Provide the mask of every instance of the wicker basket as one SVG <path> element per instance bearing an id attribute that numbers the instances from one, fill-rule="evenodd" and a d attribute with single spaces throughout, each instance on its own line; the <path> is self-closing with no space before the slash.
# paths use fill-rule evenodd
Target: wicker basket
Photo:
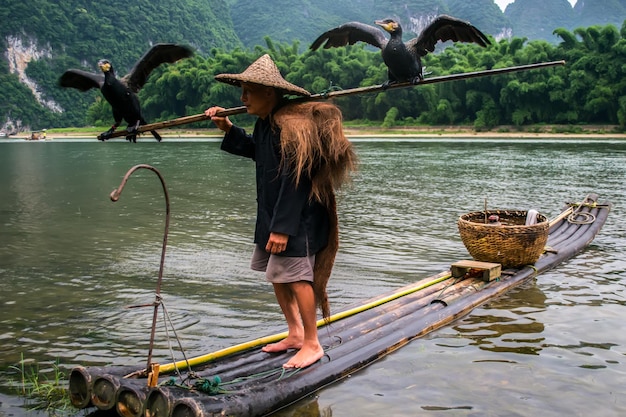
<path id="1" fill-rule="evenodd" d="M 487 210 L 489 211 L 472 212 L 459 216 L 458 225 L 461 238 L 470 255 L 477 261 L 500 263 L 503 268 L 517 268 L 525 265 L 534 264 L 543 252 L 547 242 L 549 225 L 546 216 L 537 214 L 537 223 L 527 226 L 525 224 L 527 211 L 499 210 Z M 485 219 L 494 214 L 498 215 L 502 225 L 497 226 L 485 223 Z"/>

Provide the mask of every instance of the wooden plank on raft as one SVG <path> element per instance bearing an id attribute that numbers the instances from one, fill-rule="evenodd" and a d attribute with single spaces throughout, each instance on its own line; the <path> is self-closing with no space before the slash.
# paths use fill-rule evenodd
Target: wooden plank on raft
<path id="1" fill-rule="evenodd" d="M 456 278 L 461 277 L 471 270 L 483 271 L 481 279 L 487 282 L 495 280 L 501 276 L 501 264 L 497 263 L 484 262 L 471 260 L 462 260 L 451 264 L 451 270 L 452 276 Z"/>

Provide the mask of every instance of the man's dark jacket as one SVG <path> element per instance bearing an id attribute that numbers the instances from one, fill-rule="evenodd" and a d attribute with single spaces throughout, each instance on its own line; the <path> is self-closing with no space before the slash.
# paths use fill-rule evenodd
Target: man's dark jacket
<path id="1" fill-rule="evenodd" d="M 302 175 L 297 187 L 289 167 L 281 167 L 281 156 L 280 133 L 271 123 L 271 115 L 264 119 L 257 119 L 252 136 L 243 129 L 234 125 L 222 140 L 221 149 L 229 153 L 253 159 L 256 163 L 257 203 L 257 216 L 254 242 L 264 249 L 269 239 L 270 231 L 289 235 L 287 249 L 279 255 L 299 257 L 317 253 L 327 245 L 329 234 L 329 213 L 323 205 L 311 198 L 311 179 Z"/>

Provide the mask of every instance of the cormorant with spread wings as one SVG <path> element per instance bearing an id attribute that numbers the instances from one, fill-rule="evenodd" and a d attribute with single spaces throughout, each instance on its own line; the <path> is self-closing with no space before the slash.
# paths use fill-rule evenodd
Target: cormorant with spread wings
<path id="1" fill-rule="evenodd" d="M 121 79 L 117 79 L 111 62 L 106 59 L 99 60 L 98 65 L 103 74 L 97 74 L 77 69 L 70 69 L 64 72 L 59 81 L 59 86 L 75 88 L 81 91 L 87 91 L 92 88 L 100 89 L 104 97 L 111 106 L 114 118 L 114 125 L 107 131 L 97 137 L 103 141 L 109 139 L 111 135 L 121 123 L 123 118 L 128 124 L 126 139 L 136 143 L 137 130 L 139 126 L 147 124 L 142 114 L 137 94 L 146 82 L 151 72 L 160 65 L 164 63 L 172 63 L 184 58 L 192 56 L 193 52 L 189 47 L 175 44 L 155 44 L 138 60 L 130 72 Z M 157 141 L 161 141 L 161 137 L 155 130 L 150 131 Z"/>
<path id="2" fill-rule="evenodd" d="M 349 45 L 362 41 L 381 49 L 381 53 L 388 70 L 388 80 L 384 85 L 400 82 L 410 82 L 415 84 L 424 79 L 421 58 L 429 52 L 433 52 L 438 41 L 444 42 L 449 41 L 475 43 L 485 48 L 492 42 L 479 30 L 469 23 L 447 15 L 440 15 L 433 20 L 422 32 L 419 36 L 404 43 L 402 39 L 402 28 L 398 22 L 390 18 L 375 21 L 376 25 L 381 27 L 390 34 L 390 39 L 386 38 L 378 28 L 358 22 L 349 22 L 328 31 L 319 36 L 311 45 L 309 49 L 316 50 L 323 45 L 324 49 Z"/>

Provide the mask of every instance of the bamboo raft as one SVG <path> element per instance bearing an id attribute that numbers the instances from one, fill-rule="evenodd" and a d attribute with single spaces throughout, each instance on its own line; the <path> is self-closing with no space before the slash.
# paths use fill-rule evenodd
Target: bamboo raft
<path id="1" fill-rule="evenodd" d="M 413 340 L 449 324 L 470 313 L 473 309 L 571 258 L 590 244 L 604 225 L 611 207 L 610 203 L 598 203 L 598 196 L 591 194 L 579 203 L 569 203 L 557 217 L 549 221 L 549 231 L 546 250 L 533 265 L 501 270 L 500 265 L 473 261 L 459 261 L 451 264 L 450 270 L 422 279 L 410 285 L 332 316 L 329 324 L 320 320 L 320 340 L 325 349 L 325 355 L 320 361 L 302 370 L 283 370 L 281 366 L 293 352 L 274 354 L 262 352 L 260 346 L 285 337 L 283 333 L 254 340 L 250 342 L 188 360 L 149 369 L 101 367 L 76 367 L 71 371 L 69 387 L 72 404 L 81 409 L 90 407 L 114 411 L 121 417 L 200 417 L 223 416 L 259 416 L 268 415 L 356 372 L 380 358 L 393 352 Z M 183 381 L 173 377 L 174 371 L 189 370 Z"/>

